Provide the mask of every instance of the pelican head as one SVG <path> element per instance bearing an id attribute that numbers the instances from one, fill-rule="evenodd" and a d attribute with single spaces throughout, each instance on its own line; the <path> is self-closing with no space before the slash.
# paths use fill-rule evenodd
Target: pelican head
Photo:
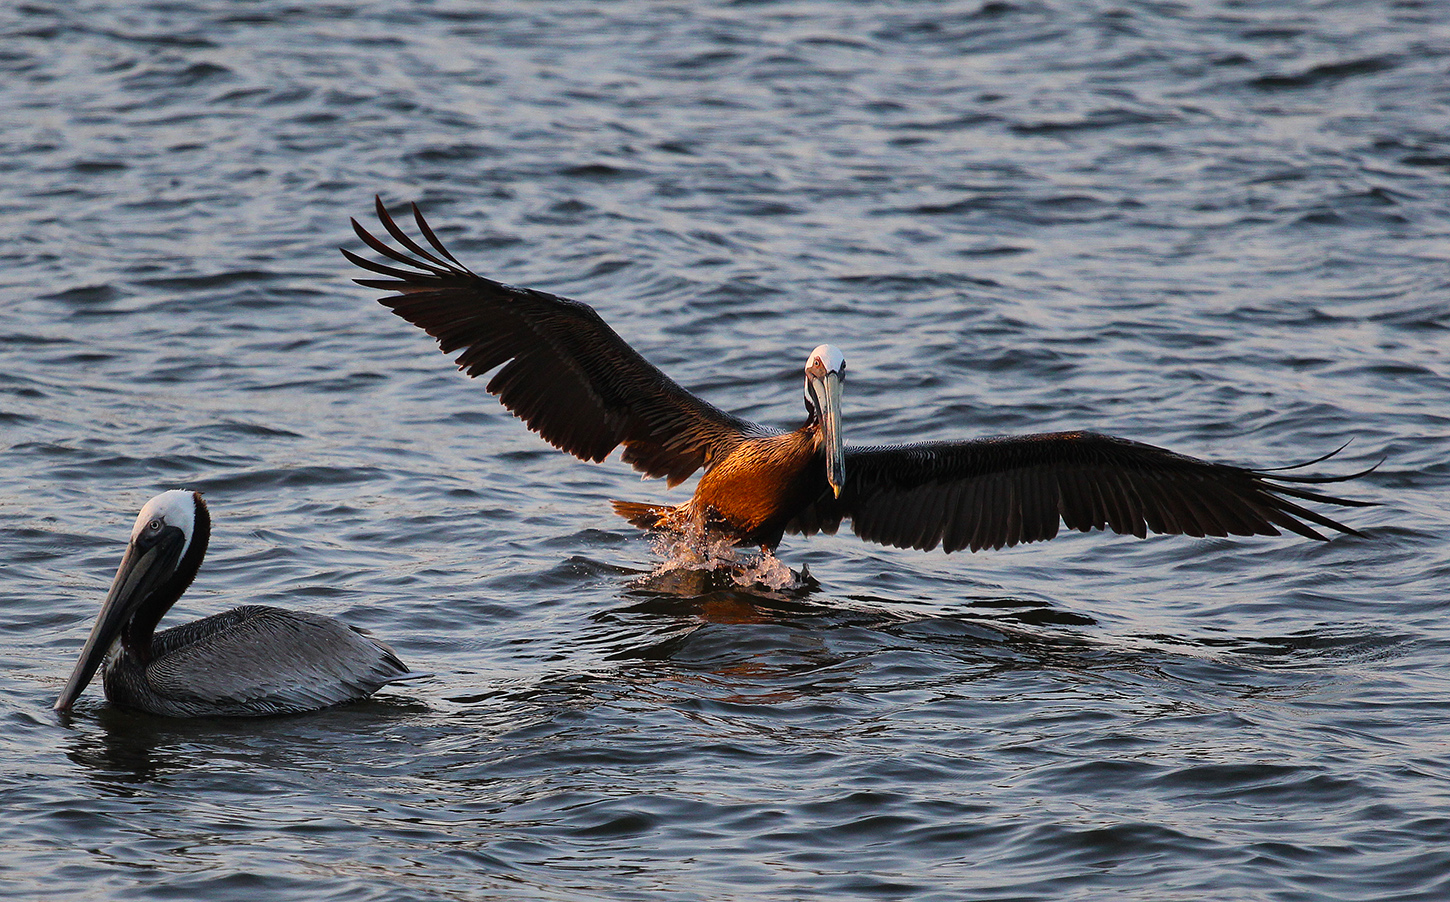
<path id="1" fill-rule="evenodd" d="M 822 344 L 811 352 L 805 367 L 805 403 L 812 417 L 820 423 L 822 445 L 825 453 L 827 479 L 835 496 L 839 498 L 844 483 L 843 442 L 840 426 L 840 400 L 845 378 L 845 360 L 842 352 L 829 344 Z"/>
<path id="2" fill-rule="evenodd" d="M 113 583 L 72 674 L 53 708 L 58 711 L 68 711 L 118 640 L 130 652 L 144 656 L 149 654 L 151 636 L 158 621 L 192 582 L 208 544 L 210 519 L 203 501 L 195 491 L 172 490 L 152 498 L 140 511 Z"/>

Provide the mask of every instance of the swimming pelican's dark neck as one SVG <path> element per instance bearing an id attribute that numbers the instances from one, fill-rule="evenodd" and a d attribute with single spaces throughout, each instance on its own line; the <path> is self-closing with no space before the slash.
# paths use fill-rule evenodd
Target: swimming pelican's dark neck
<path id="1" fill-rule="evenodd" d="M 169 577 L 161 583 L 137 606 L 133 615 L 123 628 L 121 638 L 124 649 L 139 661 L 146 662 L 152 659 L 151 640 L 161 619 L 180 598 L 193 581 L 199 570 L 208 546 L 210 530 L 210 516 L 205 504 L 198 496 L 195 500 L 195 517 L 192 536 L 185 553 Z"/>

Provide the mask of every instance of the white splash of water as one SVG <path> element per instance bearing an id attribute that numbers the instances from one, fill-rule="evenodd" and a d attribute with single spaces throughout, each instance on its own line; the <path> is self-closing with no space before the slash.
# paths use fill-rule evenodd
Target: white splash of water
<path id="1" fill-rule="evenodd" d="M 735 585 L 743 587 L 760 586 L 776 592 L 800 586 L 797 576 L 771 552 L 762 550 L 751 552 L 744 551 L 719 534 L 698 530 L 685 532 L 667 532 L 654 534 L 653 548 L 663 559 L 651 575 L 655 577 L 678 571 L 704 571 L 728 576 Z"/>

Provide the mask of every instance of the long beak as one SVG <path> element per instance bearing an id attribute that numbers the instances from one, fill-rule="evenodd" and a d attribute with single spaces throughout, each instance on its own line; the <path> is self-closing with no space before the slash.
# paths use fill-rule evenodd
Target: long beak
<path id="1" fill-rule="evenodd" d="M 175 562 L 165 545 L 151 547 L 142 553 L 131 544 L 124 555 L 112 585 L 78 661 L 64 689 L 52 708 L 57 711 L 67 711 L 88 684 L 142 601 L 157 587 Z"/>
<path id="2" fill-rule="evenodd" d="M 845 480 L 843 440 L 840 424 L 840 411 L 842 388 L 842 378 L 838 372 L 827 372 L 821 377 L 812 377 L 814 392 L 819 403 L 822 439 L 826 462 L 826 476 L 836 498 L 840 496 Z"/>

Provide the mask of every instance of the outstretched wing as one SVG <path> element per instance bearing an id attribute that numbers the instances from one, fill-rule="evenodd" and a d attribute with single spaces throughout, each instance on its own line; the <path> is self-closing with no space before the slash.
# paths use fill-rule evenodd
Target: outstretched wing
<path id="1" fill-rule="evenodd" d="M 1080 531 L 1103 529 L 1143 537 L 1149 532 L 1198 536 L 1278 535 L 1281 528 L 1312 539 L 1326 538 L 1308 524 L 1359 536 L 1356 531 L 1296 502 L 1309 501 L 1346 506 L 1366 506 L 1371 503 L 1330 496 L 1303 486 L 1344 481 L 1363 475 L 1327 476 L 1290 475 L 1287 470 L 1257 470 L 1202 461 L 1142 443 L 1083 431 L 966 441 L 846 449 L 846 481 L 839 499 L 825 497 L 798 516 L 789 529 L 794 532 L 835 532 L 846 518 L 857 535 L 870 542 L 929 550 L 940 544 L 944 550 L 995 548 L 1054 538 L 1061 524 Z"/>
<path id="2" fill-rule="evenodd" d="M 772 433 L 763 427 L 724 412 L 689 393 L 638 354 L 587 305 L 539 291 L 508 286 L 473 274 L 445 249 L 414 204 L 412 208 L 419 231 L 433 250 L 425 249 L 398 226 L 377 199 L 378 220 L 403 250 L 393 248 L 352 221 L 355 232 L 370 248 L 407 268 L 371 261 L 343 249 L 346 259 L 388 279 L 356 279 L 365 286 L 398 292 L 379 301 L 435 338 L 444 354 L 462 350 L 455 362 L 472 377 L 502 366 L 486 386 L 511 411 L 554 446 L 586 460 L 599 462 L 624 443 L 623 459 L 650 477 L 666 477 L 671 487 L 720 458 L 744 438 Z"/>

